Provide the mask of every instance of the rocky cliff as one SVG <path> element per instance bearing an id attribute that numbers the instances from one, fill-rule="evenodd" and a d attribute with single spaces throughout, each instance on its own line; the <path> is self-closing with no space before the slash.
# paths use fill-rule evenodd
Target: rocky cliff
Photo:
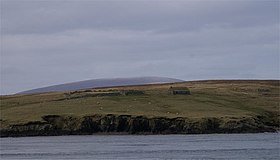
<path id="1" fill-rule="evenodd" d="M 111 114 L 105 115 L 97 115 L 78 117 L 54 115 L 43 116 L 41 121 L 30 122 L 23 124 L 10 125 L 1 129 L 1 137 L 26 136 L 46 136 L 63 135 L 106 134 L 195 134 L 218 133 L 246 133 L 269 132 L 276 132 L 279 128 L 279 118 L 277 115 L 269 114 L 262 116 L 234 118 L 227 117 L 219 118 L 208 118 L 192 119 L 180 117 L 174 118 L 157 117 L 149 118 L 142 116 L 120 115 L 115 115 Z"/>

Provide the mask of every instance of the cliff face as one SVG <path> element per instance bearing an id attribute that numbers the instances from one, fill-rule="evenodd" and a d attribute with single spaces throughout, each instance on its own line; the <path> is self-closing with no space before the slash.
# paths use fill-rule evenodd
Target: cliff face
<path id="1" fill-rule="evenodd" d="M 179 117 L 177 118 L 168 118 L 162 117 L 148 118 L 144 116 L 118 115 L 109 114 L 107 115 L 97 115 L 87 116 L 81 118 L 68 116 L 50 115 L 44 116 L 42 117 L 43 121 L 37 121 L 24 124 L 11 125 L 8 127 L 1 129 L 1 137 L 18 136 L 44 136 L 86 134 L 194 134 L 217 133 L 246 133 L 269 132 L 275 132 L 279 127 L 279 121 L 278 116 L 269 114 L 265 116 L 260 116 L 235 119 L 217 118 L 211 118 L 191 119 Z"/>

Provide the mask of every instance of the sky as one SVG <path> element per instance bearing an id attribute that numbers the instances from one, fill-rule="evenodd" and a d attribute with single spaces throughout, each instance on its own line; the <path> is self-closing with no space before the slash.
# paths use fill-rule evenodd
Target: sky
<path id="1" fill-rule="evenodd" d="M 104 78 L 153 76 L 171 77 L 186 80 L 219 79 L 279 79 L 279 50 L 279 0 L 195 0 L 175 1 L 143 0 L 121 1 L 59 0 L 40 0 L 36 1 L 20 0 L 1 0 L 1 94 L 12 94 L 20 91 L 57 84 L 91 79 Z"/>

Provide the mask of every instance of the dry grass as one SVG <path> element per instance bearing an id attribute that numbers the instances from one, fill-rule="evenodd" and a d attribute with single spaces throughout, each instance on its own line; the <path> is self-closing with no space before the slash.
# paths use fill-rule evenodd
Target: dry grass
<path id="1" fill-rule="evenodd" d="M 144 115 L 150 117 L 158 116 L 171 117 L 189 117 L 193 118 L 206 117 L 245 117 L 270 112 L 279 113 L 279 81 L 222 81 L 198 81 L 169 84 L 162 84 L 131 86 L 126 86 L 92 89 L 92 91 L 101 91 L 105 92 L 109 90 L 124 90 L 132 89 L 145 91 L 146 95 L 130 96 L 114 96 L 92 97 L 81 98 L 65 100 L 59 100 L 65 98 L 64 93 L 59 92 L 39 94 L 14 95 L 8 96 L 1 96 L 1 119 L 2 123 L 9 124 L 39 120 L 44 115 L 56 114 L 61 115 L 72 115 L 79 116 L 95 114 L 113 114 Z M 166 92 L 170 86 L 177 87 L 188 87 L 191 91 L 192 95 L 170 95 Z M 262 93 L 258 92 L 258 88 L 267 88 L 271 91 L 267 93 Z"/>

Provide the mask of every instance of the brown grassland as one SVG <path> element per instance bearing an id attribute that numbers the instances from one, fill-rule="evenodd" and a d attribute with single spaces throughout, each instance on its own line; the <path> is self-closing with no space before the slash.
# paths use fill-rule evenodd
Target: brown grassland
<path id="1" fill-rule="evenodd" d="M 1 128 L 13 124 L 25 123 L 32 121 L 42 121 L 41 117 L 45 115 L 68 115 L 81 117 L 87 115 L 98 114 L 107 115 L 105 114 L 126 115 L 143 115 L 147 117 L 154 117 L 158 116 L 171 118 L 176 117 L 201 118 L 205 117 L 230 118 L 235 118 L 262 115 L 268 113 L 279 114 L 279 109 L 280 91 L 279 80 L 210 80 L 208 81 L 197 81 L 163 84 L 158 84 L 131 86 L 125 86 L 102 88 L 97 88 L 81 91 L 77 94 L 91 93 L 91 94 L 103 92 L 105 93 L 120 90 L 138 90 L 145 91 L 145 95 L 113 96 L 83 96 L 76 98 L 65 98 L 69 92 L 55 92 L 36 94 L 21 94 L 1 96 L 0 106 L 1 120 Z M 172 95 L 167 93 L 169 86 L 178 87 L 187 87 L 191 90 L 191 95 Z"/>

